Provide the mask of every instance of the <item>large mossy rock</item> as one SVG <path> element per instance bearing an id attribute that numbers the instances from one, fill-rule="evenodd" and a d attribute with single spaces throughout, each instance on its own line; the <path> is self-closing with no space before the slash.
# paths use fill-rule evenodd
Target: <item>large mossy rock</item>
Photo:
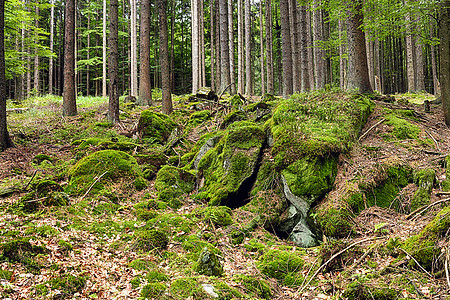
<path id="1" fill-rule="evenodd" d="M 69 169 L 68 173 L 70 180 L 66 191 L 72 194 L 80 194 L 84 193 L 93 185 L 90 193 L 94 193 L 99 191 L 105 186 L 121 184 L 125 186 L 129 186 L 135 189 L 140 190 L 146 187 L 147 183 L 144 178 L 135 158 L 125 152 L 114 150 L 102 150 L 85 157 L 78 161 L 74 166 Z"/>
<path id="2" fill-rule="evenodd" d="M 158 200 L 168 203 L 170 207 L 177 208 L 182 205 L 182 196 L 190 192 L 194 189 L 195 185 L 195 177 L 192 173 L 176 167 L 165 165 L 158 171 L 157 176 L 155 182 L 155 188 L 158 192 Z"/>
<path id="3" fill-rule="evenodd" d="M 170 136 L 171 132 L 178 126 L 175 122 L 166 115 L 152 111 L 151 109 L 141 112 L 140 119 L 139 117 L 138 130 L 139 136 L 145 140 L 151 142 L 151 143 L 156 142 L 162 144 L 164 144 Z"/>
<path id="4" fill-rule="evenodd" d="M 239 195 L 246 194 L 245 199 L 252 186 L 251 177 L 255 175 L 255 172 L 263 144 L 266 138 L 266 134 L 261 128 L 255 124 L 246 126 L 234 126 L 226 131 L 226 132 L 219 142 L 202 157 L 198 165 L 199 176 L 201 183 L 204 178 L 204 186 L 201 187 L 201 191 L 206 193 L 211 205 L 241 206 L 245 203 L 239 203 L 244 199 L 240 199 Z"/>
<path id="5" fill-rule="evenodd" d="M 65 206 L 69 204 L 69 198 L 67 194 L 63 192 L 63 188 L 55 181 L 46 179 L 42 179 L 35 182 L 31 185 L 31 191 L 22 197 L 20 199 L 13 207 L 27 213 L 32 213 L 36 211 L 43 206 L 47 207 L 58 206 Z"/>

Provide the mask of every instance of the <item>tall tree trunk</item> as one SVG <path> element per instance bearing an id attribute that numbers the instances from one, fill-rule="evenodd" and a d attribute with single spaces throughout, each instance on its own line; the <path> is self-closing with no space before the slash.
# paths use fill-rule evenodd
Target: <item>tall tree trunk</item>
<path id="1" fill-rule="evenodd" d="M 103 33 L 102 31 L 103 39 L 103 48 L 102 55 L 103 59 L 102 68 L 103 72 L 102 73 L 102 96 L 105 97 L 107 96 L 107 32 L 106 28 L 107 20 L 107 1 L 103 0 Z"/>
<path id="2" fill-rule="evenodd" d="M 265 86 L 264 67 L 264 44 L 263 15 L 263 8 L 262 10 L 263 5 L 262 0 L 260 2 L 259 10 L 260 18 L 260 55 L 261 59 L 260 64 L 261 84 L 261 95 L 265 95 Z"/>
<path id="3" fill-rule="evenodd" d="M 344 26 L 344 21 L 341 19 L 339 19 L 339 24 L 338 22 L 339 30 L 339 37 L 340 43 L 339 50 L 340 60 L 339 58 L 340 64 L 340 87 L 342 90 L 346 89 L 346 75 L 347 71 L 346 58 L 346 52 L 347 54 L 346 48 L 345 37 L 343 34 L 344 30 L 345 30 Z"/>
<path id="4" fill-rule="evenodd" d="M 211 60 L 210 72 L 211 76 L 211 88 L 214 92 L 215 88 L 215 68 L 214 68 L 216 56 L 215 49 L 215 42 L 214 44 L 215 38 L 214 40 L 215 34 L 215 30 L 214 21 L 215 23 L 214 17 L 215 13 L 214 12 L 214 0 L 210 0 L 210 42 L 211 56 L 210 54 Z"/>
<path id="5" fill-rule="evenodd" d="M 312 15 L 312 14 L 310 10 L 306 10 L 307 34 L 308 64 L 310 83 L 310 90 L 314 89 L 315 85 L 314 69 L 314 65 L 313 44 L 313 39 L 311 27 L 312 19 L 311 21 Z"/>
<path id="6" fill-rule="evenodd" d="M 444 114 L 444 118 L 446 125 L 450 127 L 450 0 L 443 0 L 440 4 L 440 46 L 439 44 L 440 52 L 440 70 L 441 90 L 441 94 Z"/>
<path id="7" fill-rule="evenodd" d="M 174 72 L 175 56 L 174 58 L 175 52 L 174 54 L 175 42 L 175 1 L 171 1 L 171 7 L 170 5 L 171 15 L 171 19 L 170 23 L 171 28 L 170 31 L 171 35 L 171 39 L 170 48 L 171 48 L 170 53 L 170 75 L 171 89 L 171 93 L 175 93 L 175 86 L 174 84 L 175 80 L 174 76 L 175 76 Z"/>
<path id="8" fill-rule="evenodd" d="M 90 97 L 90 66 L 91 65 L 87 64 L 86 69 L 86 96 Z M 87 59 L 89 62 L 90 58 L 90 35 L 88 32 L 87 39 Z M 88 16 L 88 20 L 87 27 L 89 33 L 90 27 L 90 22 L 91 16 L 89 12 Z"/>
<path id="9" fill-rule="evenodd" d="M 246 79 L 245 92 L 248 95 L 252 95 L 252 68 L 251 45 L 251 33 L 252 27 L 250 13 L 251 4 L 251 0 L 245 0 L 245 54 L 246 60 L 245 75 Z"/>
<path id="10" fill-rule="evenodd" d="M 417 93 L 418 92 L 423 92 L 426 90 L 425 85 L 424 61 L 423 52 L 423 45 L 419 43 L 419 42 L 416 38 L 415 45 L 415 58 L 416 74 L 415 78 L 416 80 L 416 84 L 415 84 Z"/>
<path id="11" fill-rule="evenodd" d="M 244 55 L 245 51 L 244 50 L 244 13 L 243 0 L 238 0 L 238 85 L 237 89 L 238 93 L 239 93 L 243 94 L 245 90 L 244 79 L 245 81 L 244 68 Z"/>
<path id="12" fill-rule="evenodd" d="M 167 9 L 167 0 L 158 0 L 159 8 L 159 27 L 160 49 L 161 80 L 162 88 L 162 113 L 168 115 L 173 111 L 172 105 L 172 101 L 170 89 L 170 75 L 169 58 L 168 41 L 167 18 L 166 7 Z"/>
<path id="13" fill-rule="evenodd" d="M 198 10 L 199 0 L 191 0 L 191 22 L 192 26 L 191 30 L 192 40 L 192 93 L 195 94 L 200 87 L 200 55 L 199 48 L 200 50 L 199 43 L 199 14 L 198 16 L 199 8 Z"/>
<path id="14" fill-rule="evenodd" d="M 108 44 L 109 48 L 108 70 L 109 80 L 109 101 L 108 118 L 110 122 L 115 123 L 120 123 L 119 112 L 119 87 L 118 50 L 118 0 L 110 0 L 110 11 L 109 15 L 110 19 Z"/>
<path id="15" fill-rule="evenodd" d="M 307 22 L 306 18 L 307 18 L 306 6 L 302 5 L 298 8 L 299 27 L 300 39 L 300 55 L 301 59 L 300 63 L 301 85 L 301 92 L 305 92 L 311 89 L 309 74 L 308 65 L 308 46 L 307 42 L 308 36 L 307 32 L 309 28 L 307 28 Z"/>
<path id="16" fill-rule="evenodd" d="M 282 54 L 283 76 L 283 97 L 287 98 L 287 97 L 293 93 L 293 85 L 292 62 L 292 51 L 290 33 L 289 7 L 289 0 L 280 0 L 281 39 L 282 45 Z"/>
<path id="17" fill-rule="evenodd" d="M 348 89 L 355 89 L 362 93 L 373 93 L 370 83 L 367 62 L 367 58 L 364 33 L 362 30 L 363 23 L 362 6 L 362 0 L 352 0 L 354 7 L 350 8 L 348 12 L 347 30 L 348 34 L 348 53 L 349 61 L 348 84 Z"/>
<path id="18" fill-rule="evenodd" d="M 228 15 L 227 8 L 228 10 L 227 0 L 219 0 L 220 25 L 220 34 L 221 56 L 221 82 L 220 91 L 224 91 L 230 83 L 230 56 L 228 44 L 229 40 L 228 39 Z"/>
<path id="19" fill-rule="evenodd" d="M 0 0 L 0 152 L 10 147 L 13 147 L 13 144 L 11 140 L 7 129 L 6 106 L 6 99 L 7 101 L 6 92 L 5 64 L 5 57 L 4 34 L 4 18 L 5 4 L 5 0 Z"/>
<path id="20" fill-rule="evenodd" d="M 408 92 L 414 92 L 416 91 L 416 87 L 415 85 L 416 81 L 415 74 L 415 57 L 414 48 L 415 50 L 413 35 L 409 33 L 410 34 L 407 34 L 405 38 L 406 42 L 406 55 L 407 61 L 406 59 L 407 73 L 407 80 L 408 86 L 407 88 Z M 408 27 L 410 27 L 411 20 L 411 16 L 407 13 L 405 17 L 406 22 Z"/>
<path id="21" fill-rule="evenodd" d="M 34 86 L 33 86 L 36 93 L 36 97 L 40 95 L 40 84 L 39 78 L 40 80 L 39 73 L 39 58 L 38 49 L 36 46 L 35 50 L 34 63 Z M 36 5 L 35 10 L 35 15 L 36 13 L 35 20 L 35 24 L 36 30 L 39 28 L 39 7 L 40 6 Z M 35 36 L 35 40 L 37 44 L 38 43 L 38 39 L 39 37 L 37 32 L 36 32 Z"/>
<path id="22" fill-rule="evenodd" d="M 199 42 L 200 64 L 199 76 L 200 80 L 200 86 L 202 87 L 206 86 L 205 57 L 205 53 L 204 48 L 205 50 L 204 37 L 204 16 L 203 1 L 199 1 L 198 9 L 199 19 Z"/>
<path id="23" fill-rule="evenodd" d="M 277 72 L 278 90 L 278 95 L 282 95 L 283 93 L 283 77 L 282 75 L 283 71 L 282 56 L 281 33 L 281 27 L 279 23 L 279 19 L 277 15 L 278 11 L 276 7 L 275 11 L 276 13 L 275 17 L 276 23 L 275 27 L 276 29 L 276 39 L 277 45 L 276 49 L 278 50 L 277 52 L 276 61 L 277 65 L 276 68 Z"/>
<path id="24" fill-rule="evenodd" d="M 298 30 L 299 32 L 299 23 L 297 9 L 297 0 L 289 0 L 289 12 L 290 30 L 292 53 L 292 62 L 293 84 L 293 92 L 300 92 L 301 88 L 300 71 L 300 40 Z"/>
<path id="25" fill-rule="evenodd" d="M 321 3 L 321 0 L 315 0 L 313 7 L 314 7 L 313 16 L 313 23 L 314 57 L 314 69 L 315 77 L 316 89 L 320 89 L 325 87 L 325 83 L 326 71 L 324 58 L 325 54 L 321 47 L 324 40 L 323 25 L 323 12 L 320 7 Z"/>
<path id="26" fill-rule="evenodd" d="M 372 42 L 369 37 L 369 32 L 366 32 L 366 40 L 367 60 L 369 76 L 369 80 L 372 88 L 373 90 L 375 87 L 375 80 L 374 75 L 375 77 L 374 70 L 374 54 L 372 44 Z"/>
<path id="27" fill-rule="evenodd" d="M 435 48 L 433 44 L 430 46 L 431 58 L 432 73 L 433 83 L 433 87 L 434 95 L 437 95 L 439 89 L 438 86 L 438 77 L 437 72 Z M 433 22 L 430 22 L 430 36 L 431 40 L 435 35 L 434 34 L 434 27 Z"/>
<path id="28" fill-rule="evenodd" d="M 215 84 L 217 89 L 219 89 L 221 85 L 221 47 L 220 43 L 221 39 L 220 26 L 219 2 L 219 0 L 215 0 L 215 37 L 216 35 L 215 46 L 216 57 L 215 64 L 215 69 L 216 73 L 215 74 L 216 82 Z"/>
<path id="29" fill-rule="evenodd" d="M 63 102 L 63 115 L 68 116 L 72 116 L 77 114 L 76 99 L 75 76 L 75 19 L 76 15 L 75 0 L 67 0 L 65 6 L 65 32 L 64 67 L 64 79 Z"/>
<path id="30" fill-rule="evenodd" d="M 49 59 L 49 75 L 48 92 L 51 96 L 53 93 L 53 60 L 52 53 L 53 55 L 54 33 L 54 0 L 51 0 L 51 4 L 50 29 L 50 42 L 49 40 L 50 46 L 50 51 L 51 53 Z"/>
<path id="31" fill-rule="evenodd" d="M 143 0 L 141 6 L 141 13 L 140 20 L 141 24 L 140 29 L 140 73 L 139 96 L 137 100 L 138 105 L 152 105 L 151 76 L 151 42 L 150 38 L 151 22 L 151 5 L 150 0 Z"/>
<path id="32" fill-rule="evenodd" d="M 265 21 L 266 26 L 265 31 L 266 29 L 266 59 L 267 81 L 267 93 L 274 94 L 274 78 L 273 47 L 273 37 L 272 32 L 273 28 L 272 13 L 272 0 L 265 0 L 266 16 L 266 23 Z"/>
<path id="33" fill-rule="evenodd" d="M 228 33 L 229 47 L 230 69 L 230 83 L 232 83 L 231 87 L 230 88 L 231 94 L 236 94 L 235 77 L 235 58 L 234 54 L 235 52 L 234 47 L 235 49 L 234 38 L 234 30 L 233 13 L 234 11 L 233 0 L 228 0 Z"/>
<path id="34" fill-rule="evenodd" d="M 130 0 L 131 18 L 130 16 L 131 30 L 131 73 L 130 71 L 131 79 L 131 84 L 130 95 L 135 97 L 138 96 L 138 92 L 137 81 L 138 77 L 137 66 L 137 15 L 136 0 Z"/>

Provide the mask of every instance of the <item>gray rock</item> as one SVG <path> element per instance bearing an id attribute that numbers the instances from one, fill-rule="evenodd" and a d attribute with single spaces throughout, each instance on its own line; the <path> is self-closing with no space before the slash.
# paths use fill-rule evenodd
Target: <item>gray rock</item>
<path id="1" fill-rule="evenodd" d="M 292 193 L 284 176 L 282 174 L 281 177 L 283 184 L 283 191 L 285 196 L 289 203 L 290 203 L 297 208 L 296 209 L 303 215 L 301 216 L 307 216 L 308 210 L 309 212 L 310 206 L 309 201 L 307 201 L 307 200 L 297 196 Z"/>
<path id="2" fill-rule="evenodd" d="M 198 169 L 198 165 L 203 156 L 211 149 L 215 147 L 216 144 L 220 138 L 220 136 L 215 136 L 206 141 L 206 142 L 200 149 L 194 161 L 194 169 L 196 170 Z"/>
<path id="3" fill-rule="evenodd" d="M 319 241 L 316 235 L 312 231 L 307 222 L 306 218 L 302 218 L 299 223 L 296 224 L 291 233 L 289 238 L 297 245 L 301 247 L 306 247 L 304 248 L 317 246 L 319 245 Z"/>

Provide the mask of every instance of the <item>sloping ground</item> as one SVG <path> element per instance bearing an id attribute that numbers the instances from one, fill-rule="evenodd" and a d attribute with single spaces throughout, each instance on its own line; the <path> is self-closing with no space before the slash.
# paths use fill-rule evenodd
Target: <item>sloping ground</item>
<path id="1" fill-rule="evenodd" d="M 112 127 L 103 121 L 105 105 L 84 109 L 78 117 L 62 119 L 57 113 L 61 108 L 55 103 L 18 115 L 9 115 L 10 130 L 17 146 L 0 154 L 0 265 L 1 298 L 20 299 L 139 299 L 320 299 L 447 299 L 449 292 L 445 270 L 449 248 L 449 202 L 426 206 L 446 199 L 447 195 L 438 193 L 448 189 L 445 164 L 450 145 L 450 133 L 437 106 L 429 113 L 424 113 L 421 106 L 407 103 L 404 96 L 398 96 L 396 102 L 388 103 L 374 99 L 373 111 L 361 131 L 357 122 L 348 127 L 338 113 L 327 111 L 322 104 L 313 104 L 314 109 L 299 107 L 303 114 L 295 114 L 292 106 L 277 106 L 279 99 L 269 99 L 243 108 L 239 102 L 234 112 L 227 114 L 231 100 L 219 105 L 201 104 L 209 110 L 197 112 L 192 108 L 201 105 L 189 103 L 181 97 L 170 122 L 158 114 L 158 128 L 174 128 L 173 121 L 181 126 L 170 135 L 166 133 L 157 138 L 140 136 L 139 109 L 126 110 L 122 124 Z M 303 249 L 285 238 L 278 226 L 288 212 L 279 174 L 286 171 L 290 165 L 311 156 L 316 157 L 336 157 L 334 180 L 325 187 L 310 204 L 309 221 L 318 231 L 320 246 Z M 77 162 L 94 161 L 99 168 L 84 184 L 82 191 L 75 191 L 73 173 Z M 230 177 L 232 157 L 259 152 L 259 157 L 245 165 L 237 163 L 243 169 Z M 252 190 L 245 188 L 248 198 L 238 197 L 244 189 L 232 189 L 236 182 L 249 182 L 249 169 L 255 167 L 257 177 Z M 271 112 L 274 107 L 289 113 L 288 117 L 271 123 Z M 272 129 L 284 124 L 296 134 L 297 139 L 282 138 L 281 134 L 286 128 Z M 97 153 L 106 153 L 126 159 L 118 165 Z M 274 140 L 261 141 L 261 130 L 272 133 Z M 317 96 L 322 101 L 337 95 L 324 93 Z M 362 132 L 360 142 L 348 129 Z M 343 128 L 333 128 L 331 119 L 338 120 Z M 256 132 L 256 140 L 245 136 L 245 132 Z M 224 181 L 226 196 L 220 192 L 220 181 Z M 416 208 L 423 208 L 423 214 L 410 214 Z M 235 209 L 208 204 L 229 205 L 231 200 Z M 291 191 L 299 196 L 302 185 Z M 203 147 L 205 157 L 205 162 L 198 155 Z M 291 142 L 297 146 L 292 152 L 288 146 Z M 120 171 L 127 176 L 111 176 Z M 425 176 L 433 169 L 433 176 Z"/>

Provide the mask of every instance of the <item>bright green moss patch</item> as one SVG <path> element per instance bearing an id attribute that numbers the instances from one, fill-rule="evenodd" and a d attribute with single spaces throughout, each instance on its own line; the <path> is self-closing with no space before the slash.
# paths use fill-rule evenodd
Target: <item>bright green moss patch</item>
<path id="1" fill-rule="evenodd" d="M 66 241 L 62 239 L 58 241 L 58 244 L 61 250 L 61 251 L 66 253 L 73 250 L 73 245 L 69 242 Z"/>
<path id="2" fill-rule="evenodd" d="M 155 267 L 155 265 L 151 262 L 147 260 L 141 259 L 137 259 L 132 261 L 128 264 L 129 267 L 134 269 L 137 270 L 149 270 Z"/>
<path id="3" fill-rule="evenodd" d="M 398 299 L 400 293 L 395 289 L 385 287 L 373 286 L 369 283 L 364 283 L 364 279 L 361 279 L 356 281 L 349 284 L 342 295 L 348 299 L 374 299 L 385 300 Z"/>
<path id="4" fill-rule="evenodd" d="M 62 298 L 69 299 L 76 293 L 81 291 L 84 287 L 88 277 L 78 277 L 70 274 L 66 274 L 59 277 L 46 282 L 47 283 L 37 285 L 36 290 L 41 294 L 46 295 L 52 290 L 58 290 Z"/>
<path id="5" fill-rule="evenodd" d="M 142 289 L 140 295 L 145 299 L 159 299 L 164 293 L 167 288 L 165 284 L 157 282 L 153 282 L 153 283 L 146 284 Z"/>
<path id="6" fill-rule="evenodd" d="M 93 186 L 90 193 L 94 194 L 108 184 L 117 183 L 121 183 L 138 190 L 145 188 L 147 184 L 140 170 L 135 158 L 124 152 L 113 150 L 101 150 L 83 158 L 67 171 L 70 178 L 68 186 L 66 190 L 71 193 L 76 194 L 83 194 L 92 184 Z"/>
<path id="7" fill-rule="evenodd" d="M 43 246 L 38 246 L 30 244 L 29 239 L 19 239 L 0 244 L 0 254 L 1 252 L 0 260 L 3 261 L 18 262 L 24 265 L 31 273 L 35 274 L 39 274 L 40 270 L 42 266 L 35 260 L 35 257 L 40 254 L 47 254 L 47 249 Z"/>
<path id="8" fill-rule="evenodd" d="M 10 281 L 12 277 L 13 273 L 12 271 L 0 269 L 0 280 L 5 280 Z"/>
<path id="9" fill-rule="evenodd" d="M 191 173 L 182 169 L 173 166 L 165 165 L 159 171 L 157 175 L 155 183 L 155 187 L 158 192 L 158 200 L 168 203 L 171 207 L 175 208 L 179 208 L 182 204 L 180 198 L 184 195 L 192 191 L 194 187 L 195 176 Z"/>
<path id="10" fill-rule="evenodd" d="M 169 137 L 171 133 L 178 125 L 170 118 L 164 114 L 155 112 L 149 109 L 142 112 L 139 119 L 138 128 L 138 132 L 145 142 L 146 141 L 152 143 L 156 142 L 162 144 L 166 142 Z"/>
<path id="11" fill-rule="evenodd" d="M 43 153 L 36 155 L 32 160 L 32 162 L 38 165 L 42 163 L 44 161 L 49 161 L 51 163 L 53 162 L 53 158 L 50 156 L 46 154 L 41 154 Z"/>
<path id="12" fill-rule="evenodd" d="M 392 135 L 396 138 L 400 140 L 411 139 L 419 139 L 419 134 L 420 136 L 421 131 L 420 127 L 407 121 L 405 118 L 401 118 L 394 114 L 389 114 L 385 116 L 386 120 L 386 124 L 392 126 Z M 389 137 L 386 138 L 389 140 Z"/>
<path id="13" fill-rule="evenodd" d="M 241 285 L 244 289 L 246 293 L 253 297 L 265 299 L 271 299 L 272 295 L 271 289 L 269 285 L 265 280 L 246 275 L 234 275 L 233 280 Z"/>
<path id="14" fill-rule="evenodd" d="M 200 284 L 198 283 L 196 278 L 192 277 L 187 277 L 185 278 L 180 278 L 173 281 L 169 289 L 170 293 L 174 299 L 179 299 L 179 300 L 188 298 L 197 299 L 207 299 L 207 295 L 204 291 Z"/>
<path id="15" fill-rule="evenodd" d="M 29 213 L 35 212 L 43 206 L 47 207 L 58 206 L 64 206 L 69 204 L 69 199 L 68 195 L 63 192 L 63 188 L 59 184 L 52 180 L 47 180 L 46 179 L 37 181 L 30 186 L 32 190 L 24 196 L 20 198 L 19 202 L 12 206 L 13 209 L 18 209 L 24 212 Z"/>
<path id="16" fill-rule="evenodd" d="M 233 223 L 232 216 L 231 218 L 232 211 L 229 207 L 223 206 L 220 206 L 216 207 L 208 207 L 203 210 L 204 218 L 205 221 L 210 222 L 216 226 L 219 227 L 224 227 L 232 224 Z"/>
<path id="17" fill-rule="evenodd" d="M 304 265 L 304 260 L 300 257 L 306 254 L 300 251 L 291 251 L 272 249 L 264 253 L 257 264 L 259 270 L 264 274 L 272 278 L 279 280 L 283 285 L 288 286 L 300 286 L 303 281 L 303 277 L 301 273 Z"/>
<path id="18" fill-rule="evenodd" d="M 189 126 L 194 127 L 195 127 L 211 119 L 211 112 L 208 110 L 204 110 L 196 112 L 195 112 L 191 114 L 188 124 Z"/>
<path id="19" fill-rule="evenodd" d="M 166 249 L 169 242 L 169 239 L 166 232 L 159 230 L 152 229 L 150 230 L 144 230 L 136 232 L 135 236 L 134 248 L 142 251 L 147 252 L 156 249 Z"/>
<path id="20" fill-rule="evenodd" d="M 221 129 L 225 129 L 226 128 L 231 124 L 235 122 L 245 120 L 248 118 L 246 113 L 240 110 L 233 110 L 225 116 L 221 125 L 220 126 Z"/>
<path id="21" fill-rule="evenodd" d="M 414 181 L 419 187 L 411 200 L 411 211 L 415 211 L 416 209 L 421 207 L 430 203 L 431 194 L 436 177 L 436 173 L 434 169 L 425 169 L 414 172 Z"/>
<path id="22" fill-rule="evenodd" d="M 445 158 L 446 172 L 445 170 L 446 178 L 442 183 L 442 187 L 444 191 L 450 191 L 450 155 L 449 155 Z"/>
<path id="23" fill-rule="evenodd" d="M 316 217 L 317 222 L 324 235 L 329 236 L 327 237 L 343 238 L 348 236 L 354 232 L 353 227 L 352 219 L 352 215 L 349 211 L 349 208 L 345 206 L 341 207 L 337 206 L 337 207 L 332 203 L 325 203 L 319 206 L 314 209 Z"/>

